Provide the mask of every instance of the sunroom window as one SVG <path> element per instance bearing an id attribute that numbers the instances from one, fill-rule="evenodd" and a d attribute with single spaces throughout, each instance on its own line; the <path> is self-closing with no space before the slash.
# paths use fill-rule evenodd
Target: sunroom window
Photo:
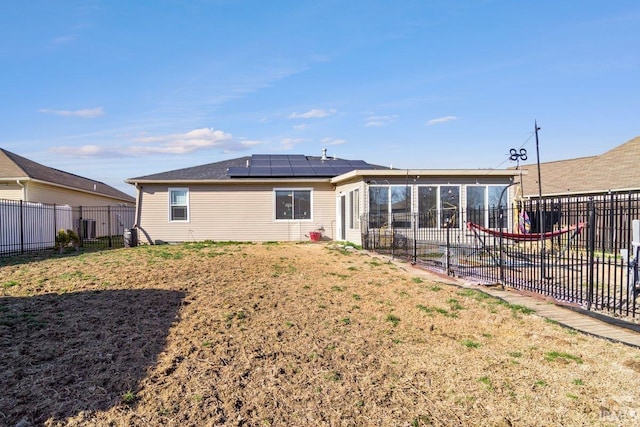
<path id="1" fill-rule="evenodd" d="M 499 209 L 499 204 L 504 211 L 508 204 L 508 195 L 503 193 L 505 186 L 487 185 L 475 185 L 466 187 L 466 210 L 467 220 L 480 225 L 491 228 L 499 228 L 498 219 L 500 214 Z M 499 199 L 502 194 L 502 200 Z"/>
<path id="2" fill-rule="evenodd" d="M 459 227 L 460 199 L 460 186 L 442 185 L 444 186 L 420 186 L 418 189 L 418 210 L 419 218 L 418 225 L 422 228 L 442 228 L 449 227 L 454 228 Z"/>

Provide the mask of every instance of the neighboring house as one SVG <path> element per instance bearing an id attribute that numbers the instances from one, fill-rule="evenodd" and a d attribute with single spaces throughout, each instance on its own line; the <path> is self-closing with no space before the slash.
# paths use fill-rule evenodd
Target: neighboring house
<path id="1" fill-rule="evenodd" d="M 499 195 L 520 171 L 508 170 L 402 170 L 373 165 L 361 160 L 348 160 L 327 157 L 325 149 L 322 156 L 286 155 L 254 155 L 194 167 L 127 179 L 137 190 L 137 225 L 140 240 L 147 243 L 213 240 L 220 241 L 306 241 L 312 232 L 320 230 L 325 238 L 361 243 L 361 218 L 366 214 L 368 222 L 386 228 L 394 213 L 394 227 L 442 228 L 447 218 L 430 214 L 444 207 L 455 220 L 456 227 L 462 228 L 462 213 L 470 208 L 477 209 L 497 204 Z M 490 225 L 487 217 L 485 224 Z"/>
<path id="2" fill-rule="evenodd" d="M 101 182 L 90 179 L 45 166 L 0 148 L 0 199 L 61 205 L 80 206 L 116 206 L 131 205 L 135 204 L 135 198 Z"/>
<path id="3" fill-rule="evenodd" d="M 638 169 L 638 159 L 640 159 L 640 137 L 637 137 L 600 155 L 588 157 L 541 163 L 540 170 L 543 197 L 593 195 L 611 192 L 640 191 L 640 173 Z M 540 196 L 537 164 L 520 166 L 529 173 L 523 176 L 521 193 L 524 198 L 535 198 Z"/>

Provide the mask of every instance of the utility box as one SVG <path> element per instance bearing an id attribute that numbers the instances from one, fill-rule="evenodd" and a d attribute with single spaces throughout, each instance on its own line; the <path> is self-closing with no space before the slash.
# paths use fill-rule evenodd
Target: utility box
<path id="1" fill-rule="evenodd" d="M 137 234 L 137 229 L 133 228 L 134 229 L 124 229 L 124 247 L 136 247 L 138 243 Z"/>

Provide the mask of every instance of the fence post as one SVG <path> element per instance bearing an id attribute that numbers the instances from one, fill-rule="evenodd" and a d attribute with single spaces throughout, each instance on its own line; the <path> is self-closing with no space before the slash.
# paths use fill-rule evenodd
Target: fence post
<path id="1" fill-rule="evenodd" d="M 450 224 L 446 224 L 446 251 L 445 266 L 447 275 L 451 276 L 450 261 Z"/>
<path id="2" fill-rule="evenodd" d="M 24 215 L 23 202 L 24 201 L 20 200 L 19 205 L 20 227 L 20 253 L 24 255 Z"/>
<path id="3" fill-rule="evenodd" d="M 395 257 L 395 253 L 394 248 L 396 243 L 395 240 L 395 234 L 393 226 L 394 222 L 394 215 L 392 212 L 390 215 L 389 227 L 391 235 L 391 240 L 390 238 L 391 244 L 391 256 L 393 260 Z"/>
<path id="4" fill-rule="evenodd" d="M 108 237 L 108 247 L 111 248 L 112 246 L 112 238 L 111 219 L 111 206 L 107 206 L 107 217 Z"/>
<path id="5" fill-rule="evenodd" d="M 78 206 L 79 217 L 78 221 L 79 227 L 79 234 L 78 232 L 80 242 L 80 246 L 84 246 L 84 241 L 85 237 L 84 233 L 83 220 L 82 206 Z"/>
<path id="6" fill-rule="evenodd" d="M 587 306 L 587 310 L 590 310 L 593 301 L 594 285 L 594 263 L 595 241 L 595 204 L 592 197 L 589 197 L 588 208 L 587 233 L 588 239 L 588 248 L 587 246 L 589 264 L 588 273 L 588 285 Z"/>
<path id="7" fill-rule="evenodd" d="M 417 264 L 417 222 L 418 218 L 416 213 L 412 214 L 413 226 L 413 253 L 412 260 L 413 264 Z"/>

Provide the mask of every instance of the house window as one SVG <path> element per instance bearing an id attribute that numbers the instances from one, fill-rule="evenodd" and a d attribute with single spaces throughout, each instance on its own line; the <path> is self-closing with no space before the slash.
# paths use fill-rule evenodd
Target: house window
<path id="1" fill-rule="evenodd" d="M 411 195 L 411 187 L 405 186 L 399 186 L 390 185 L 388 186 L 373 186 L 369 187 L 369 201 L 370 223 L 374 228 L 379 228 L 385 226 L 392 226 L 395 228 L 409 228 L 411 225 L 411 209 L 412 204 Z M 393 223 L 389 224 L 391 218 Z"/>
<path id="2" fill-rule="evenodd" d="M 485 222 L 487 209 L 486 202 L 486 186 L 467 186 L 466 191 L 466 209 L 467 221 L 484 226 L 486 226 Z"/>
<path id="3" fill-rule="evenodd" d="M 452 227 L 455 228 L 459 226 L 460 194 L 460 186 L 420 186 L 418 189 L 418 212 L 419 218 L 418 223 L 419 227 L 424 228 Z"/>
<path id="4" fill-rule="evenodd" d="M 312 204 L 311 199 L 311 190 L 276 189 L 275 192 L 275 220 L 311 220 L 311 208 Z"/>
<path id="5" fill-rule="evenodd" d="M 505 186 L 490 186 L 479 185 L 475 186 L 467 186 L 466 191 L 466 200 L 467 220 L 480 225 L 491 228 L 499 228 L 498 222 L 500 213 L 498 208 L 501 204 L 504 213 L 504 209 L 508 204 L 508 196 L 503 196 L 503 200 L 499 200 Z"/>
<path id="6" fill-rule="evenodd" d="M 169 188 L 169 221 L 184 222 L 189 221 L 189 190 L 186 188 Z"/>
<path id="7" fill-rule="evenodd" d="M 350 210 L 349 223 L 349 229 L 359 229 L 360 225 L 359 219 L 360 215 L 360 203 L 359 189 L 355 189 L 349 193 Z"/>

